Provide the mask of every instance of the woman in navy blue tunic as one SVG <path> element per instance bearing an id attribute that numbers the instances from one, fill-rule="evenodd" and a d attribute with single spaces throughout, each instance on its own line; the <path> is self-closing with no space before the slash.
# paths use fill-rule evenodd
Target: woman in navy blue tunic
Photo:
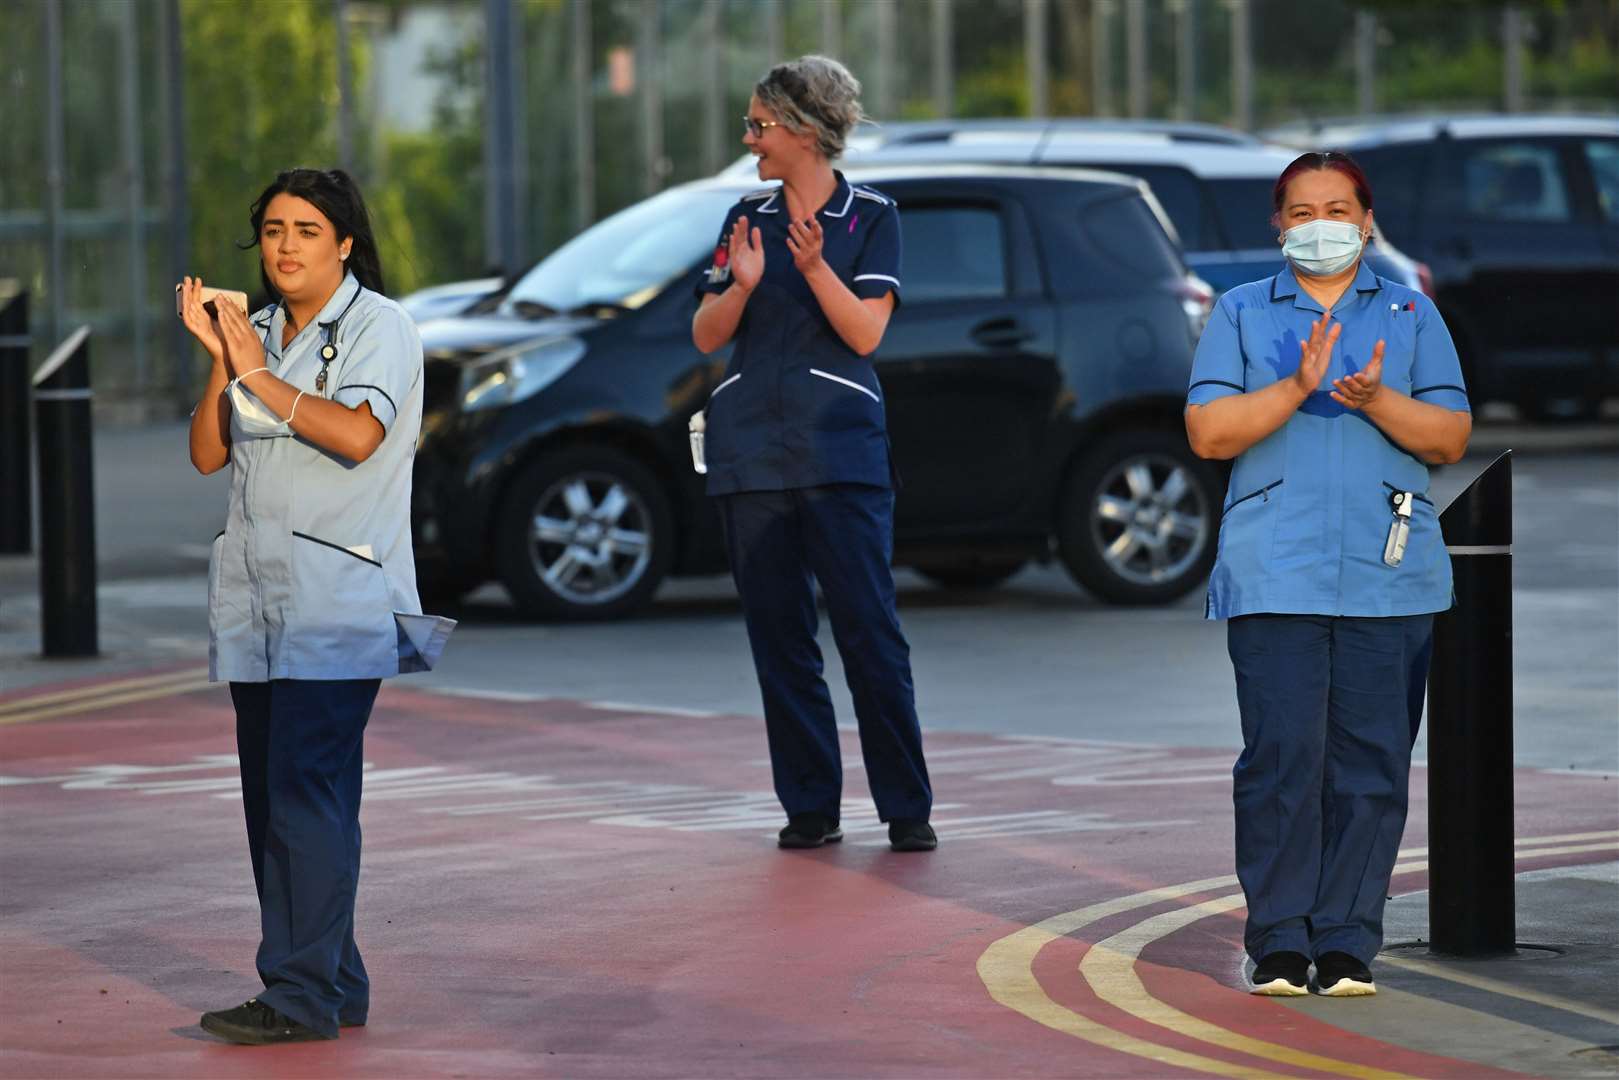
<path id="1" fill-rule="evenodd" d="M 781 182 L 743 197 L 727 214 L 711 265 L 696 288 L 702 301 L 693 323 L 693 342 L 706 354 L 735 341 L 729 367 L 706 407 L 707 491 L 718 498 L 732 572 L 740 594 L 763 699 L 775 787 L 789 820 L 778 836 L 781 847 L 804 848 L 841 840 L 842 771 L 836 723 L 819 650 L 814 582 L 819 581 L 855 705 L 868 784 L 895 851 L 931 851 L 938 841 L 928 821 L 932 800 L 915 706 L 908 647 L 897 617 L 891 571 L 894 491 L 883 397 L 871 360 L 900 297 L 899 215 L 891 198 L 849 182 L 832 165 L 861 114 L 855 78 L 837 61 L 812 56 L 777 65 L 754 87 L 742 140 L 757 157 L 760 179 Z"/>

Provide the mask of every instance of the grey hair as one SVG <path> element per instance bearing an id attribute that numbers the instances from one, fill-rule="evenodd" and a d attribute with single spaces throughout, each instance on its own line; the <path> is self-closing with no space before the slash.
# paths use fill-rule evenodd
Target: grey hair
<path id="1" fill-rule="evenodd" d="M 848 135 L 860 121 L 867 118 L 859 102 L 861 84 L 844 65 L 834 59 L 817 55 L 809 55 L 775 65 L 755 84 L 754 95 L 792 133 L 814 132 L 820 154 L 830 161 L 842 156 Z"/>

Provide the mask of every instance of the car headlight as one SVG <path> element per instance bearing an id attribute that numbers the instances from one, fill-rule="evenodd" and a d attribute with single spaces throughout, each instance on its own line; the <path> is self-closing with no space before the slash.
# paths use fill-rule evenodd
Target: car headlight
<path id="1" fill-rule="evenodd" d="M 461 374 L 461 408 L 466 411 L 503 407 L 531 397 L 561 377 L 584 356 L 587 347 L 576 337 L 560 337 L 533 341 L 491 353 L 465 366 Z"/>

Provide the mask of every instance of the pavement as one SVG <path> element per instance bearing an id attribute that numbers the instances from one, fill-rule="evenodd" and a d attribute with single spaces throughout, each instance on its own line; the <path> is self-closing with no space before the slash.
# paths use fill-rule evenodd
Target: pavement
<path id="1" fill-rule="evenodd" d="M 1070 693 L 1069 710 L 1093 716 L 1106 738 L 1001 730 L 928 730 L 941 848 L 928 856 L 889 853 L 865 789 L 855 736 L 845 733 L 845 843 L 809 853 L 774 849 L 778 818 L 757 710 L 666 701 L 634 674 L 557 694 L 483 682 L 398 679 L 385 686 L 368 730 L 364 860 L 356 928 L 375 986 L 371 1022 L 334 1042 L 265 1049 L 222 1046 L 196 1027 L 198 1013 L 250 997 L 258 920 L 243 836 L 228 694 L 206 682 L 202 589 L 189 534 L 213 535 L 184 498 L 150 482 L 154 466 L 149 434 L 111 432 L 98 442 L 98 479 L 112 502 L 101 528 L 118 530 L 102 568 L 100 657 L 40 660 L 33 559 L 0 558 L 0 1077 L 877 1076 L 1619 1076 L 1619 778 L 1611 768 L 1519 767 L 1514 778 L 1518 952 L 1505 958 L 1455 961 L 1428 952 L 1426 783 L 1418 765 L 1373 999 L 1259 999 L 1243 993 L 1242 900 L 1231 873 L 1230 750 L 1181 727 L 1137 742 L 1148 717 Z M 968 607 L 944 615 L 969 636 L 978 613 Z M 139 512 L 116 499 L 141 490 Z"/>

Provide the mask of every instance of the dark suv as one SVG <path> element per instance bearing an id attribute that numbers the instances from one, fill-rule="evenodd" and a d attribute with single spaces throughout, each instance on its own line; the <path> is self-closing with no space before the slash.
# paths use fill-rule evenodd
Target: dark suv
<path id="1" fill-rule="evenodd" d="M 1114 173 L 969 167 L 850 170 L 850 179 L 876 186 L 900 202 L 904 237 L 903 300 L 875 357 L 902 488 L 897 503 L 895 560 L 948 584 L 997 584 L 1029 560 L 1058 555 L 1080 583 L 1111 602 L 1161 602 L 1178 598 L 1201 582 L 1213 559 L 1222 478 L 1185 445 L 1181 412 L 1193 344 L 1211 308 L 1211 292 L 1186 270 L 1146 184 Z M 602 617 L 623 614 L 646 602 L 665 575 L 724 570 L 717 516 L 690 464 L 686 426 L 723 375 L 726 353 L 703 358 L 689 340 L 694 284 L 729 205 L 759 183 L 717 178 L 673 188 L 594 225 L 467 316 L 424 322 L 427 398 L 412 507 L 418 568 L 425 592 L 455 593 L 497 576 L 523 611 L 541 616 Z"/>
<path id="2" fill-rule="evenodd" d="M 1508 399 L 1534 415 L 1593 414 L 1604 397 L 1619 394 L 1619 117 L 1499 116 L 1402 119 L 1326 125 L 1277 134 L 1351 152 L 1366 170 L 1377 200 L 1376 218 L 1408 252 L 1431 267 L 1436 301 L 1456 341 L 1473 400 Z"/>

